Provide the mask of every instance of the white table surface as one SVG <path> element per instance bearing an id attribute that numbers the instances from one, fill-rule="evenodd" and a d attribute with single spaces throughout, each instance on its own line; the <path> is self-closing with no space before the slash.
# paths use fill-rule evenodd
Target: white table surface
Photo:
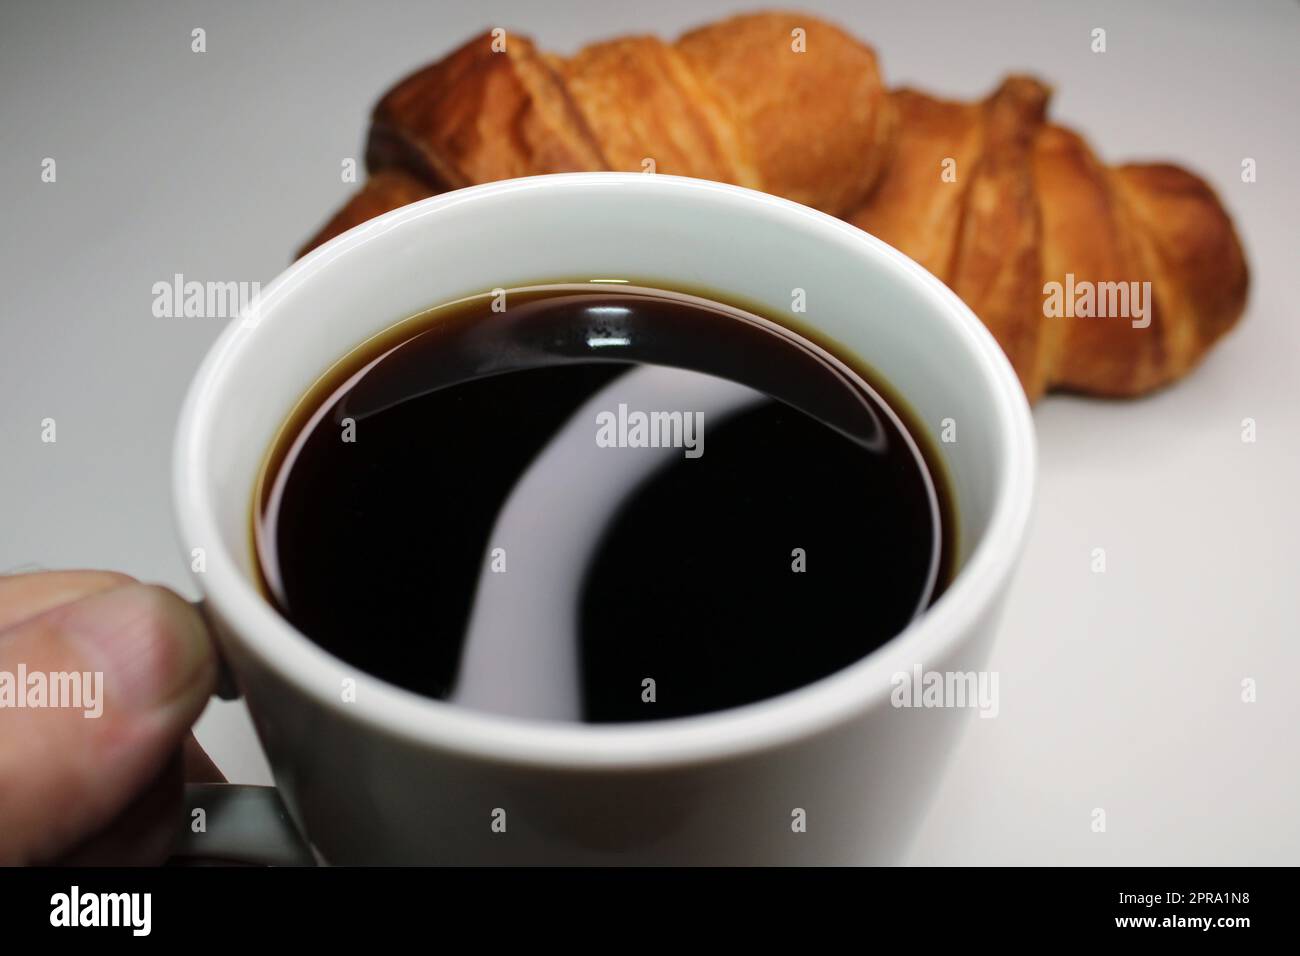
<path id="1" fill-rule="evenodd" d="M 1201 172 L 1218 190 L 1244 235 L 1253 275 L 1246 319 L 1188 381 L 1141 402 L 1117 403 L 1050 397 L 1036 409 L 1042 468 L 1036 521 L 990 666 L 1001 674 L 1001 716 L 971 722 L 908 858 L 913 863 L 1300 863 L 1300 598 L 1296 597 L 1300 532 L 1300 324 L 1297 306 L 1299 4 L 1292 2 L 1001 3 L 825 2 L 804 5 L 842 23 L 878 48 L 888 80 L 960 97 L 982 94 L 1010 69 L 1034 71 L 1056 85 L 1054 116 L 1085 131 L 1105 159 L 1169 158 Z M 221 321 L 153 318 L 151 285 L 178 272 L 202 280 L 269 281 L 353 187 L 340 183 L 340 159 L 361 156 L 369 107 L 393 81 L 488 26 L 509 26 L 560 52 L 627 31 L 675 32 L 748 5 L 707 0 L 655 2 L 281 3 L 14 3 L 0 9 L 0 568 L 110 566 L 196 594 L 174 538 L 169 489 L 169 443 L 185 386 Z M 242 704 L 211 704 L 197 728 L 200 739 L 234 781 L 270 781 Z M 190 53 L 191 28 L 207 30 L 208 53 Z M 41 443 L 40 421 L 56 418 L 58 443 Z M 1090 52 L 1089 32 L 1107 29 L 1107 53 Z M 57 159 L 57 183 L 40 182 L 42 158 Z M 1242 158 L 1257 160 L 1258 182 L 1240 182 Z M 1091 573 L 1092 548 L 1106 548 L 1107 573 Z M 1259 440 L 1242 443 L 1241 421 L 1255 418 Z M 1257 702 L 1241 701 L 1242 679 L 1257 681 Z M 1107 811 L 1107 832 L 1091 832 L 1095 807 Z"/>

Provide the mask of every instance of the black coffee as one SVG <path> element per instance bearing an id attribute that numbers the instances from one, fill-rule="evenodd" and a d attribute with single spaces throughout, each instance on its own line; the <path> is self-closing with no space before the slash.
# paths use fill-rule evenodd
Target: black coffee
<path id="1" fill-rule="evenodd" d="M 813 340 L 756 315 L 696 297 L 624 285 L 592 283 L 535 287 L 477 297 L 420 315 L 348 355 L 305 397 L 270 454 L 253 529 L 265 588 L 284 616 L 304 634 L 346 663 L 411 691 L 474 708 L 534 718 L 602 722 L 674 718 L 751 703 L 806 685 L 860 659 L 895 635 L 938 596 L 951 574 L 954 528 L 948 488 L 903 408 Z"/>

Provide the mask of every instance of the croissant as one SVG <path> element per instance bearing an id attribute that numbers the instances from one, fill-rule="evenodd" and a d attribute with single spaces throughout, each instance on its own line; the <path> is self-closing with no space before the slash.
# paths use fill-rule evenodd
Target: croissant
<path id="1" fill-rule="evenodd" d="M 785 197 L 847 220 L 900 249 L 945 282 L 980 316 L 1007 354 L 1031 402 L 1050 389 L 1117 397 L 1138 396 L 1180 378 L 1237 321 L 1245 305 L 1249 271 L 1232 223 L 1210 186 L 1188 171 L 1169 164 L 1103 165 L 1080 135 L 1046 120 L 1050 89 L 1032 76 L 1010 76 L 984 101 L 958 103 L 884 85 L 873 51 L 836 27 L 804 14 L 771 12 L 739 16 L 691 31 L 672 44 L 644 35 L 591 45 L 568 59 L 541 52 L 523 35 L 488 32 L 396 85 L 375 107 L 366 153 L 369 180 L 302 251 L 380 213 L 440 192 L 499 179 L 548 173 L 610 169 L 670 173 L 738 184 Z"/>

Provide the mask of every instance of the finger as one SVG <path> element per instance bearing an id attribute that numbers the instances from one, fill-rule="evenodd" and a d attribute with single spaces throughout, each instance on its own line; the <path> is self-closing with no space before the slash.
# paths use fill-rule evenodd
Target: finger
<path id="1" fill-rule="evenodd" d="M 184 819 L 183 804 L 182 758 L 178 751 L 165 765 L 158 777 L 103 829 L 58 859 L 56 864 L 64 866 L 130 866 L 161 865 L 170 856 Z"/>
<path id="2" fill-rule="evenodd" d="M 190 605 L 163 588 L 134 584 L 102 591 L 32 617 L 0 635 L 0 694 L 8 681 L 9 705 L 0 709 L 0 859 L 0 864 L 53 858 L 109 823 L 160 771 L 203 708 L 216 682 L 215 658 L 201 621 Z M 44 682 L 47 691 L 42 701 L 32 691 Z M 81 706 L 48 706 L 52 703 L 76 703 Z M 26 686 L 16 679 L 26 674 Z"/>
<path id="3" fill-rule="evenodd" d="M 95 593 L 136 583 L 134 579 L 126 575 L 108 571 L 53 571 L 34 573 L 0 576 L 0 631 L 61 605 Z"/>

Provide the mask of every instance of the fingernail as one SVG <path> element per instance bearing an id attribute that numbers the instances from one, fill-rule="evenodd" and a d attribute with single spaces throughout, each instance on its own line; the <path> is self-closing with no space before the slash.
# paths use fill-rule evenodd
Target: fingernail
<path id="1" fill-rule="evenodd" d="M 112 706 L 134 711 L 153 710 L 197 694 L 207 697 L 214 679 L 213 652 L 201 621 L 186 602 L 161 588 L 133 584 L 97 594 L 70 605 L 59 627 L 85 655 L 88 666 L 102 671 L 105 697 Z"/>

